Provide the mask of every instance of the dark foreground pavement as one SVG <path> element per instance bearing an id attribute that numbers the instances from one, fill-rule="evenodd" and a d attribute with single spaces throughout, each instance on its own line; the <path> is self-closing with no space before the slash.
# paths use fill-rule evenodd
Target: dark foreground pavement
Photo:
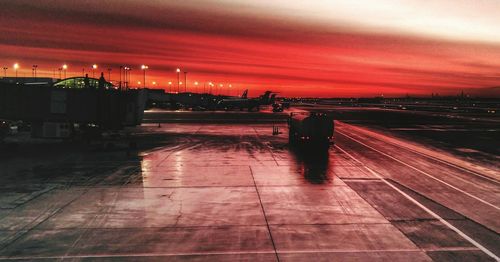
<path id="1" fill-rule="evenodd" d="M 101 150 L 97 146 L 71 146 L 44 144 L 21 146 L 14 151 L 6 153 L 0 164 L 1 175 L 0 212 L 0 259 L 94 260 L 251 261 L 381 261 L 493 261 L 499 254 L 499 192 L 498 171 L 469 166 L 449 155 L 441 162 L 418 150 L 382 137 L 370 137 L 370 133 L 339 124 L 336 144 L 327 155 L 304 154 L 288 147 L 286 125 L 279 124 L 282 134 L 273 137 L 271 124 L 171 124 L 152 124 L 136 128 L 134 137 L 139 149 L 130 150 L 119 140 Z M 376 151 L 384 149 L 393 159 Z M 420 172 L 408 166 L 416 165 Z"/>

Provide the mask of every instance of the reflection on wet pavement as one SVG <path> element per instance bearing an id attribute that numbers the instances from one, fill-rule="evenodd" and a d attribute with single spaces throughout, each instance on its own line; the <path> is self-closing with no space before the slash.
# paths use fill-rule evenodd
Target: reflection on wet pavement
<path id="1" fill-rule="evenodd" d="M 343 181 L 375 178 L 335 147 L 325 154 L 306 153 L 289 149 L 286 134 L 272 135 L 272 126 L 259 124 L 165 124 L 161 127 L 144 125 L 133 131 L 138 147 L 135 151 L 125 146 L 129 141 L 114 141 L 114 148 L 103 151 L 90 150 L 85 146 L 75 146 L 70 150 L 63 148 L 46 155 L 40 160 L 40 155 L 12 156 L 2 163 L 2 192 L 0 196 L 0 258 L 49 259 L 61 258 L 78 259 L 112 258 L 137 260 L 152 259 L 249 260 L 301 260 L 319 256 L 328 261 L 352 256 L 359 260 L 430 260 L 425 251 L 414 244 L 385 217 Z"/>

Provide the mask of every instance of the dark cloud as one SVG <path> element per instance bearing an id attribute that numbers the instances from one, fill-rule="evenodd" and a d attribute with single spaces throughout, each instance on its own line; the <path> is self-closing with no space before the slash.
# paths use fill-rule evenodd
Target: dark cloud
<path id="1" fill-rule="evenodd" d="M 173 69 L 182 66 L 201 81 L 212 80 L 231 82 L 263 89 L 267 85 L 280 86 L 291 95 L 301 94 L 310 95 L 320 89 L 319 95 L 338 94 L 348 96 L 354 93 L 361 95 L 384 93 L 403 94 L 409 92 L 422 94 L 439 91 L 449 92 L 455 88 L 493 86 L 500 80 L 494 72 L 500 65 L 500 46 L 467 42 L 455 42 L 391 34 L 373 34 L 338 26 L 327 27 L 265 15 L 258 16 L 226 6 L 216 6 L 212 0 L 201 4 L 197 1 L 180 2 L 138 1 L 65 1 L 61 0 L 41 1 L 16 0 L 12 1 L 0 1 L 0 49 L 0 62 L 9 63 L 19 60 L 27 64 L 40 63 L 40 71 L 48 74 L 62 62 L 69 62 L 75 73 L 95 62 L 107 67 L 115 67 L 125 64 L 136 66 L 145 63 L 150 65 L 150 77 L 163 83 L 173 79 Z M 138 76 L 139 70 L 134 70 L 134 77 Z"/>

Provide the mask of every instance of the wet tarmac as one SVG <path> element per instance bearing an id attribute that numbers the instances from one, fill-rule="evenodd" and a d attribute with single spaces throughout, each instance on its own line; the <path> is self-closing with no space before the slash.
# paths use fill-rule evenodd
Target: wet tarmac
<path id="1" fill-rule="evenodd" d="M 335 143 L 325 155 L 302 151 L 288 147 L 286 123 L 278 119 L 274 122 L 257 123 L 176 123 L 148 124 L 132 129 L 129 137 L 91 144 L 34 142 L 4 153 L 0 166 L 2 171 L 0 201 L 0 260 L 70 260 L 243 261 L 493 261 L 500 256 L 500 174 L 495 165 L 486 166 L 440 150 L 363 127 L 337 122 Z M 272 135 L 272 123 L 283 133 Z M 128 147 L 130 138 L 137 144 L 136 150 Z"/>

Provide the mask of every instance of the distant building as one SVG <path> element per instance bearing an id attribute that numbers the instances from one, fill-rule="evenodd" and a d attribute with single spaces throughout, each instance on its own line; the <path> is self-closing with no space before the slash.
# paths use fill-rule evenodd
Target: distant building
<path id="1" fill-rule="evenodd" d="M 58 80 L 53 78 L 29 77 L 0 77 L 0 83 L 12 84 L 31 85 L 49 86 L 56 82 Z"/>
<path id="2" fill-rule="evenodd" d="M 30 85 L 31 86 L 52 86 L 58 88 L 86 88 L 85 77 L 73 77 L 60 80 L 52 78 L 28 77 L 0 77 L 0 84 L 4 83 L 7 84 Z M 99 79 L 93 78 L 87 78 L 88 82 L 88 88 L 98 88 Z M 115 89 L 116 87 L 110 82 L 105 82 L 105 89 Z"/>
<path id="3" fill-rule="evenodd" d="M 61 88 L 77 88 L 75 89 L 83 88 L 98 88 L 99 84 L 99 79 L 94 78 L 76 77 L 70 77 L 72 78 L 67 78 L 59 81 L 53 84 L 54 87 Z M 104 86 L 106 90 L 107 89 L 113 89 L 116 87 L 110 82 L 105 82 Z M 88 86 L 86 87 L 86 78 L 88 82 Z"/>

